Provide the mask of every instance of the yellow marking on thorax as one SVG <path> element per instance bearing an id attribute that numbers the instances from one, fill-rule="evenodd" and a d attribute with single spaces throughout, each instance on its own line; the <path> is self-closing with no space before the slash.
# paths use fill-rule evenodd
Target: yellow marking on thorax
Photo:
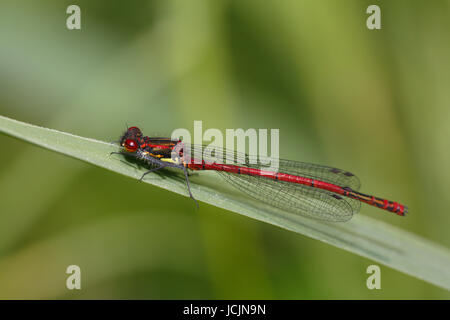
<path id="1" fill-rule="evenodd" d="M 159 160 L 172 163 L 179 164 L 179 161 L 176 161 L 171 158 L 162 158 Z"/>

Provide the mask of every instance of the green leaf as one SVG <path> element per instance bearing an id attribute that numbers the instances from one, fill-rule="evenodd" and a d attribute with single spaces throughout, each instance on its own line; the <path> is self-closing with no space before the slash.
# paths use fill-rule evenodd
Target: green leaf
<path id="1" fill-rule="evenodd" d="M 262 221 L 302 234 L 368 258 L 443 288 L 450 290 L 450 251 L 446 248 L 398 228 L 362 215 L 355 216 L 351 221 L 344 223 L 330 223 L 313 220 L 266 206 L 250 198 L 243 196 L 224 185 L 223 180 L 213 172 L 202 172 L 201 175 L 194 175 L 191 179 L 191 187 L 194 195 L 198 200 Z M 117 145 L 36 126 L 0 116 L 0 131 L 4 133 L 46 148 L 84 161 L 136 179 L 140 178 L 145 168 L 138 168 L 124 161 L 120 155 L 109 155 L 113 151 L 118 151 Z M 180 176 L 174 175 L 149 174 L 144 181 L 150 184 L 187 196 L 187 192 L 184 180 Z"/>

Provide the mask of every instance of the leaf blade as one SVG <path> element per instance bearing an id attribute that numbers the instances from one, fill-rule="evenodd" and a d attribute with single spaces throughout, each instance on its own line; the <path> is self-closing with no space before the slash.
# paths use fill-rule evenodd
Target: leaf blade
<path id="1" fill-rule="evenodd" d="M 231 191 L 219 192 L 210 185 L 220 184 L 217 177 L 211 172 L 206 172 L 202 174 L 208 178 L 209 183 L 205 184 L 195 183 L 196 179 L 191 180 L 192 191 L 198 200 L 298 233 L 305 235 L 378 262 L 443 288 L 450 290 L 450 250 L 442 246 L 377 220 L 361 215 L 355 217 L 347 223 L 328 223 L 290 214 L 261 204 L 254 200 L 243 197 Z M 140 178 L 143 171 L 124 163 L 117 158 L 111 157 L 110 153 L 117 150 L 117 146 L 109 143 L 37 126 L 0 116 L 0 132 L 4 133 L 43 147 L 133 178 Z M 152 178 L 144 181 L 150 184 L 187 196 L 186 188 L 182 179 L 175 179 L 165 178 L 159 175 L 152 175 Z"/>

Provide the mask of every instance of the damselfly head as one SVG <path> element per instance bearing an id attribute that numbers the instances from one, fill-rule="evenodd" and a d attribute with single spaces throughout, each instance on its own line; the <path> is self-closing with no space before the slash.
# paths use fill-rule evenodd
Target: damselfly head
<path id="1" fill-rule="evenodd" d="M 132 139 L 126 139 L 124 143 L 122 145 L 125 149 L 126 151 L 131 153 L 136 152 L 137 148 L 138 150 L 138 145 L 137 141 L 136 141 Z"/>
<path id="2" fill-rule="evenodd" d="M 124 147 L 125 147 L 126 141 L 128 139 L 134 140 L 135 142 L 139 142 L 142 138 L 142 134 L 141 130 L 137 127 L 131 127 L 127 129 L 121 137 L 120 140 L 120 145 Z"/>

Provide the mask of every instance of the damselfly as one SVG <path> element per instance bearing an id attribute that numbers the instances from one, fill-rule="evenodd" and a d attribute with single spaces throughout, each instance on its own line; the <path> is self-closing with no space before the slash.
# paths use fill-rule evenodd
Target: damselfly
<path id="1" fill-rule="evenodd" d="M 331 167 L 288 160 L 276 159 L 278 170 L 274 171 L 268 170 L 266 165 L 259 163 L 256 157 L 222 148 L 198 145 L 191 145 L 178 140 L 162 137 L 150 137 L 144 136 L 139 128 L 131 127 L 121 136 L 120 143 L 122 150 L 117 153 L 131 156 L 147 165 L 150 169 L 142 175 L 141 179 L 149 173 L 168 168 L 176 168 L 184 172 L 188 193 L 198 206 L 197 202 L 192 194 L 189 182 L 188 170 L 212 170 L 224 177 L 227 182 L 252 197 L 267 204 L 295 214 L 299 214 L 320 220 L 337 221 L 346 221 L 359 211 L 361 202 L 404 216 L 407 212 L 407 207 L 397 202 L 384 199 L 358 192 L 360 185 L 359 179 L 353 174 L 347 171 Z M 229 164 L 228 159 L 233 159 L 235 164 Z"/>

